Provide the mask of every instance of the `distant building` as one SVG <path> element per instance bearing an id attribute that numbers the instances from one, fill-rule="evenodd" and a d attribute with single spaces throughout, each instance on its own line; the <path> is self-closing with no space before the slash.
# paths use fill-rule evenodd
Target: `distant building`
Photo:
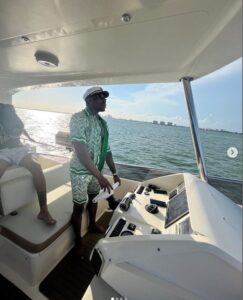
<path id="1" fill-rule="evenodd" d="M 160 121 L 160 125 L 165 125 L 165 122 L 164 121 Z"/>
<path id="2" fill-rule="evenodd" d="M 158 121 L 155 121 L 154 119 L 153 124 L 158 124 Z"/>
<path id="3" fill-rule="evenodd" d="M 171 122 L 167 122 L 167 126 L 173 126 L 173 123 Z"/>

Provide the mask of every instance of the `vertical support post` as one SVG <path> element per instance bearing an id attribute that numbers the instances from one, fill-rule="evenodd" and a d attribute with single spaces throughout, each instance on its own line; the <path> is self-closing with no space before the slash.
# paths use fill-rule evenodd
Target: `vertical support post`
<path id="1" fill-rule="evenodd" d="M 191 81 L 194 79 L 190 77 L 183 77 L 181 80 L 183 84 L 185 95 L 188 110 L 190 122 L 191 131 L 194 149 L 198 168 L 201 179 L 206 182 L 208 181 L 208 177 L 205 163 L 204 158 L 202 146 L 200 138 L 200 134 L 198 124 L 195 107 L 194 104 L 193 96 L 191 88 Z"/>

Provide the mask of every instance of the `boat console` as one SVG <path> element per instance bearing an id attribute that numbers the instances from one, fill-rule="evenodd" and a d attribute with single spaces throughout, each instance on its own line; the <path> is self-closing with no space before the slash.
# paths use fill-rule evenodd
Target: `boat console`
<path id="1" fill-rule="evenodd" d="M 156 234 L 177 233 L 180 229 L 176 226 L 170 226 L 182 219 L 184 224 L 183 233 L 189 233 L 191 229 L 188 216 L 189 212 L 185 187 L 183 182 L 170 192 L 164 190 L 159 188 L 155 185 L 150 184 L 146 187 L 140 184 L 133 193 L 129 193 L 125 196 L 114 213 L 110 223 L 111 227 L 107 232 L 107 236 L 112 237 L 116 236 L 133 235 Z M 185 231 L 186 223 L 188 232 Z"/>
<path id="2" fill-rule="evenodd" d="M 179 174 L 162 177 L 142 183 L 134 191 L 128 192 L 114 212 L 104 239 L 100 240 L 95 247 L 91 256 L 91 261 L 95 267 L 97 276 L 121 295 L 130 299 L 147 299 L 149 295 L 149 290 L 153 289 L 153 299 L 169 299 L 239 299 L 241 292 L 242 258 L 241 231 L 242 209 L 212 187 L 194 176 L 189 174 Z M 134 290 L 134 286 L 140 287 Z"/>

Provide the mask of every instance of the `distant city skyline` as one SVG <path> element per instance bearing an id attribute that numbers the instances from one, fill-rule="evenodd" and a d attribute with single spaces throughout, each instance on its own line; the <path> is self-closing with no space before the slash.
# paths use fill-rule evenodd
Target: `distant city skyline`
<path id="1" fill-rule="evenodd" d="M 151 121 L 153 122 L 147 121 L 140 121 L 131 119 L 127 119 L 115 118 L 111 115 L 105 115 L 102 117 L 107 118 L 109 118 L 121 120 L 130 121 L 141 122 L 152 123 L 156 125 L 174 126 L 179 127 L 187 127 L 189 128 L 190 126 L 176 124 L 176 123 L 160 121 L 156 120 Z M 205 130 L 221 131 L 226 132 L 238 133 L 242 133 L 243 132 L 234 131 L 230 131 L 222 129 L 219 129 L 205 128 L 200 127 L 200 129 Z"/>
<path id="2" fill-rule="evenodd" d="M 151 122 L 155 120 L 159 121 L 169 122 L 181 126 L 189 126 L 189 119 L 184 96 L 183 85 L 179 82 L 174 83 L 133 84 L 121 85 L 103 85 L 102 87 L 110 92 L 110 96 L 107 101 L 107 107 L 105 115 L 111 115 L 115 118 Z M 242 132 L 242 57 L 236 61 L 202 78 L 192 81 L 192 88 L 197 115 L 200 128 L 204 128 L 230 131 L 235 132 Z M 13 96 L 13 102 L 16 107 L 22 108 L 53 111 L 68 113 L 76 112 L 84 108 L 85 104 L 82 97 L 88 86 L 80 87 L 45 88 L 19 92 Z"/>

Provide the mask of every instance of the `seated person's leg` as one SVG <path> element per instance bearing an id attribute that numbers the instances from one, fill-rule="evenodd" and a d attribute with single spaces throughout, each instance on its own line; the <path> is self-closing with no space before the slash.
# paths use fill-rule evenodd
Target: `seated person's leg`
<path id="1" fill-rule="evenodd" d="M 56 220 L 52 218 L 48 210 L 47 204 L 46 185 L 45 178 L 42 170 L 40 164 L 36 161 L 32 155 L 33 154 L 28 154 L 22 158 L 18 164 L 20 165 L 18 166 L 22 166 L 25 168 L 31 173 L 33 177 L 33 181 L 38 197 L 40 208 L 40 213 L 38 214 L 38 218 L 44 221 L 47 225 L 52 225 L 56 223 Z"/>

